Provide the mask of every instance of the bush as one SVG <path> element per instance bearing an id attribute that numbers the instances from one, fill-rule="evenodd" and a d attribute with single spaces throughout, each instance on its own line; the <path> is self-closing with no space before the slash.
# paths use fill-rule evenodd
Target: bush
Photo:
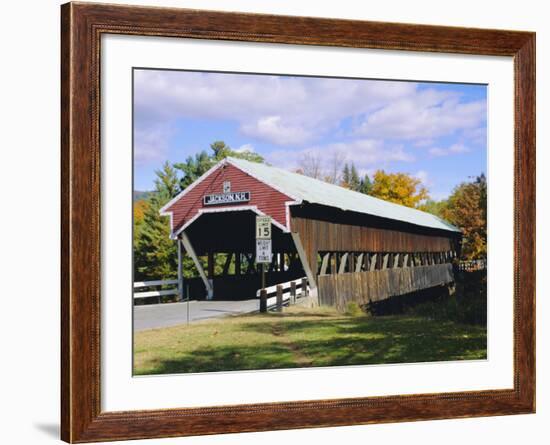
<path id="1" fill-rule="evenodd" d="M 435 287 L 391 298 L 374 303 L 365 306 L 365 312 L 375 316 L 408 314 L 415 316 L 419 316 L 433 320 L 448 321 L 464 324 L 487 326 L 487 293 L 486 270 L 470 272 L 455 272 L 456 282 L 453 290 L 450 286 Z"/>
<path id="2" fill-rule="evenodd" d="M 363 314 L 363 312 L 360 306 L 355 302 L 349 302 L 346 304 L 345 315 L 352 316 L 358 316 Z"/>
<path id="3" fill-rule="evenodd" d="M 414 314 L 437 320 L 445 320 L 460 323 L 486 326 L 487 322 L 487 292 L 486 271 L 478 271 L 476 272 L 464 272 L 457 275 L 456 292 L 452 295 L 446 298 L 440 298 L 417 305 L 408 308 L 408 312 Z"/>

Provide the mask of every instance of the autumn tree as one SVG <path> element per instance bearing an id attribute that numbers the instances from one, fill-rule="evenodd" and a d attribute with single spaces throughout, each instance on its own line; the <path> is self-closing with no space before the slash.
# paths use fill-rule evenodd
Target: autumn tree
<path id="1" fill-rule="evenodd" d="M 148 203 L 146 199 L 140 199 L 136 201 L 135 200 L 133 209 L 134 223 L 136 225 L 138 225 L 142 223 L 144 219 L 144 215 L 147 209 L 148 205 Z"/>
<path id="2" fill-rule="evenodd" d="M 486 226 L 487 192 L 485 176 L 482 174 L 471 182 L 465 182 L 457 186 L 449 198 L 446 208 L 443 211 L 443 218 L 461 229 L 463 234 L 462 249 L 462 256 L 468 260 L 486 258 L 487 252 L 487 230 Z"/>
<path id="3" fill-rule="evenodd" d="M 382 170 L 377 170 L 374 175 L 372 187 L 370 195 L 387 201 L 403 205 L 409 207 L 417 208 L 423 201 L 429 198 L 428 191 L 421 184 L 419 179 L 404 173 L 387 173 Z"/>

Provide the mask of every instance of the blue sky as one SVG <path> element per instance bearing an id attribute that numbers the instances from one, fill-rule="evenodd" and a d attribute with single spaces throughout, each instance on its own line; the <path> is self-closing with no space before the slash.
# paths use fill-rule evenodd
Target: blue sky
<path id="1" fill-rule="evenodd" d="M 420 178 L 433 199 L 446 198 L 456 185 L 486 170 L 486 128 L 487 90 L 486 85 L 453 84 L 330 78 L 151 70 L 134 70 L 134 190 L 149 190 L 153 189 L 154 173 L 165 161 L 180 162 L 202 150 L 208 150 L 211 142 L 221 139 L 234 149 L 255 151 L 263 156 L 269 164 L 291 170 L 301 168 L 308 159 L 318 159 L 322 170 L 328 173 L 335 163 L 354 163 L 361 175 L 372 175 L 378 168 L 390 172 L 404 172 Z"/>

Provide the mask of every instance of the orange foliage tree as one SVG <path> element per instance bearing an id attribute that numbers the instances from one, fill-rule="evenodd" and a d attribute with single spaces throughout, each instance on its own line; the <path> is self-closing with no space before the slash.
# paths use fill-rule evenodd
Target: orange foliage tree
<path id="1" fill-rule="evenodd" d="M 148 204 L 147 200 L 143 199 L 134 202 L 134 223 L 137 225 L 142 223 L 144 219 L 145 212 L 146 212 L 148 208 Z"/>
<path id="2" fill-rule="evenodd" d="M 460 228 L 463 234 L 462 251 L 462 255 L 465 259 L 470 260 L 485 258 L 487 254 L 486 201 L 487 201 L 486 182 L 485 177 L 482 175 L 474 180 L 476 181 L 463 183 L 456 187 L 449 198 L 445 207 L 442 211 L 442 217 Z"/>
<path id="3" fill-rule="evenodd" d="M 404 173 L 387 173 L 382 170 L 377 170 L 374 175 L 372 186 L 370 191 L 370 195 L 381 199 L 409 207 L 416 208 L 423 202 L 429 198 L 427 189 L 421 185 L 420 179 L 414 177 Z"/>

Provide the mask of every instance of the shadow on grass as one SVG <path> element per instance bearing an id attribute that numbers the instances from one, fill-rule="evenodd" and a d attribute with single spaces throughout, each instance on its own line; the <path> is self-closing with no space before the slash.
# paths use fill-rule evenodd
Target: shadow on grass
<path id="1" fill-rule="evenodd" d="M 225 345 L 175 353 L 169 359 L 157 358 L 145 369 L 137 370 L 137 374 L 159 374 L 307 367 L 443 361 L 486 358 L 486 332 L 484 328 L 461 325 L 449 322 L 437 322 L 418 317 L 349 317 L 308 320 L 297 314 L 265 316 L 273 319 L 273 323 L 259 322 L 245 322 L 241 329 L 258 334 L 274 334 L 274 326 L 278 335 L 285 338 L 256 345 Z"/>
<path id="2" fill-rule="evenodd" d="M 287 319 L 298 318 L 334 318 L 334 312 L 328 311 L 324 312 L 320 311 L 311 312 L 306 310 L 302 311 L 298 311 L 294 308 L 292 312 L 281 312 L 271 311 L 261 314 L 257 313 L 241 314 L 240 317 L 245 318 L 251 318 L 255 319 L 259 317 L 272 318 L 283 318 Z"/>

